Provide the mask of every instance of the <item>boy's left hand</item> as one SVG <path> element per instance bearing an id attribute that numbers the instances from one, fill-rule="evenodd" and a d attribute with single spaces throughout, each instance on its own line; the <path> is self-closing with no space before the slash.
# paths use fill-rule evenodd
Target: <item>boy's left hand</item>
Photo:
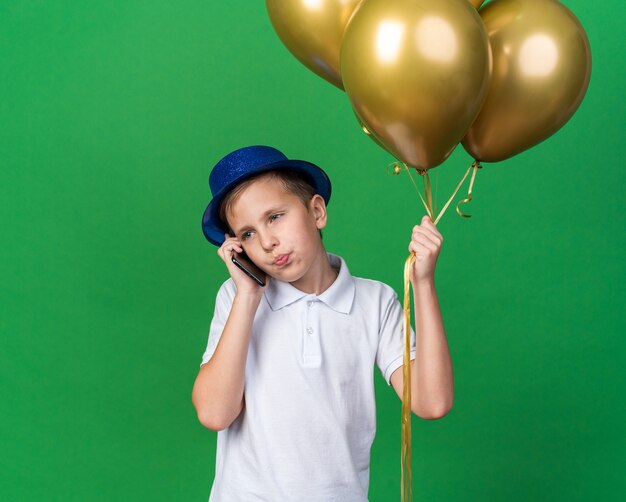
<path id="1" fill-rule="evenodd" d="M 412 237 L 409 247 L 409 252 L 415 252 L 416 256 L 411 272 L 411 282 L 414 284 L 424 281 L 433 281 L 436 263 L 443 242 L 443 238 L 428 215 L 425 215 L 422 219 L 420 225 L 417 225 L 413 228 Z"/>

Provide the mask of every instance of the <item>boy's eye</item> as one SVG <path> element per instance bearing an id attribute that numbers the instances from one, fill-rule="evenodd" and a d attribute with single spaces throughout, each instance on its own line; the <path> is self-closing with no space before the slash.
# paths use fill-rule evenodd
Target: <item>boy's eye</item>
<path id="1" fill-rule="evenodd" d="M 242 233 L 241 236 L 240 240 L 245 240 L 252 236 L 252 232 L 250 231 L 246 231 Z"/>
<path id="2" fill-rule="evenodd" d="M 277 219 L 283 215 L 280 213 L 278 213 L 273 215 L 270 218 L 271 221 L 273 221 Z"/>

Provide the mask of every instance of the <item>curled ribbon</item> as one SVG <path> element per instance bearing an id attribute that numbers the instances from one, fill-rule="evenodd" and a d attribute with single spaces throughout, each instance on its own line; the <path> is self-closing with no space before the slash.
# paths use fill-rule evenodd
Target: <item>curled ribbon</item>
<path id="1" fill-rule="evenodd" d="M 468 218 L 472 215 L 467 215 L 462 213 L 459 209 L 459 204 L 470 202 L 472 199 L 472 189 L 474 182 L 475 176 L 478 169 L 482 167 L 478 161 L 474 161 L 469 169 L 474 168 L 470 182 L 468 190 L 468 197 L 458 202 L 456 208 L 457 213 L 461 216 Z"/>

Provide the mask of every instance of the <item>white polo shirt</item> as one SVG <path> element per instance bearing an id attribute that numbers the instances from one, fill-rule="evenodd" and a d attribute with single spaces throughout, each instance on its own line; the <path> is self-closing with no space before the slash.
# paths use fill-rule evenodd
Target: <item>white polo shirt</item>
<path id="1" fill-rule="evenodd" d="M 245 370 L 244 409 L 228 428 L 218 432 L 215 480 L 209 498 L 209 502 L 363 502 L 368 500 L 370 452 L 376 429 L 376 416 L 373 369 L 376 364 L 389 386 L 391 374 L 403 363 L 403 311 L 394 289 L 381 282 L 352 276 L 342 257 L 328 253 L 330 264 L 340 272 L 332 285 L 320 295 L 304 293 L 288 283 L 272 279 L 268 285 L 255 315 Z M 230 311 L 236 290 L 233 280 L 229 278 L 219 289 L 207 345 L 201 364 L 206 363 L 214 353 Z M 411 359 L 415 359 L 415 333 L 411 327 Z"/>

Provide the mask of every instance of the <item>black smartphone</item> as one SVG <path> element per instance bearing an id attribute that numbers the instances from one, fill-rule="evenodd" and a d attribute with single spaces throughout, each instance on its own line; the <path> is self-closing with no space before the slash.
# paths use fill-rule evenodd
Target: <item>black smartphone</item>
<path id="1" fill-rule="evenodd" d="M 249 258 L 245 253 L 234 253 L 231 259 L 233 263 L 243 271 L 247 275 L 261 286 L 265 286 L 266 274 L 255 265 Z"/>

